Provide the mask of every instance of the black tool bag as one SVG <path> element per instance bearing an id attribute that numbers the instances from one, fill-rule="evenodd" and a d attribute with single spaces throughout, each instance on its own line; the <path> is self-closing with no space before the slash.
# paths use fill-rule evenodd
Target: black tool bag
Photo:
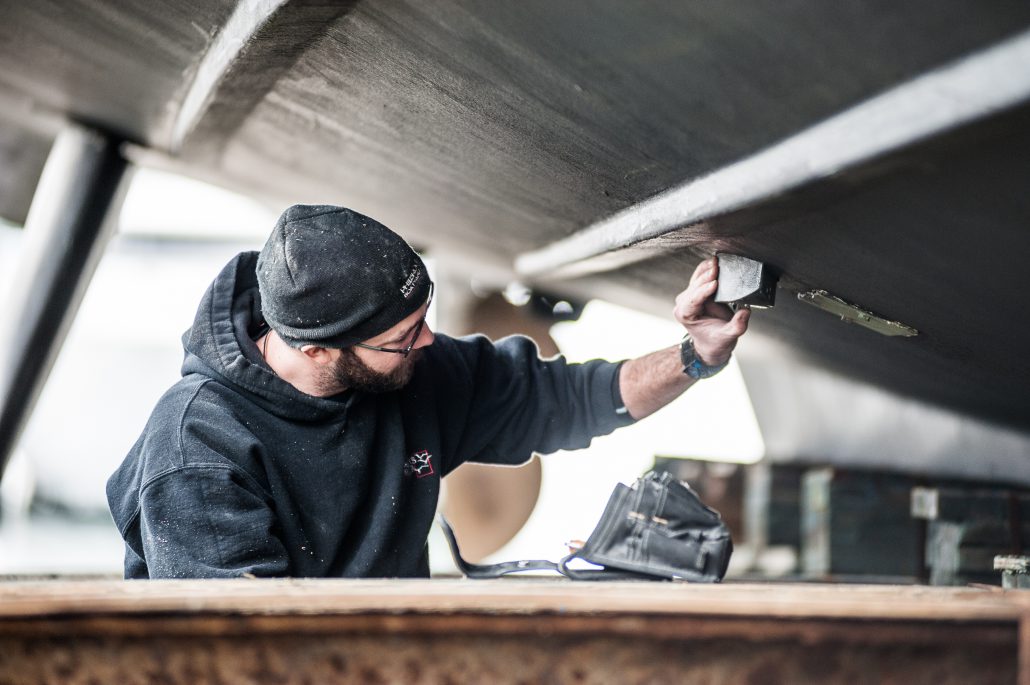
<path id="1" fill-rule="evenodd" d="M 512 561 L 489 565 L 470 564 L 462 558 L 452 531 L 442 516 L 440 521 L 458 568 L 469 578 L 494 578 L 513 572 L 532 570 L 553 570 L 576 580 L 640 580 L 677 579 L 698 582 L 719 582 L 725 574 L 732 551 L 732 542 L 727 528 L 716 511 L 704 505 L 693 490 L 667 473 L 657 473 L 652 471 L 639 478 L 633 486 L 617 485 L 598 524 L 582 547 L 560 561 L 534 560 Z M 571 569 L 568 564 L 577 558 L 602 567 L 596 570 Z"/>

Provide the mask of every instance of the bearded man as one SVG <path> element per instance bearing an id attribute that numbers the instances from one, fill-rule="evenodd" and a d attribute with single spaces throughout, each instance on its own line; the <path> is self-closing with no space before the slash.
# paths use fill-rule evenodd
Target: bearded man
<path id="1" fill-rule="evenodd" d="M 186 578 L 256 576 L 335 577 L 428 577 L 427 539 L 437 506 L 441 478 L 462 463 L 518 464 L 539 453 L 586 447 L 593 438 L 651 414 L 695 383 L 724 367 L 750 316 L 713 303 L 718 268 L 714 259 L 701 263 L 673 311 L 689 333 L 681 344 L 626 362 L 541 360 L 531 339 L 515 336 L 494 343 L 481 335 L 458 339 L 435 333 L 425 324 L 434 286 L 421 259 L 398 235 L 372 219 L 342 207 L 296 205 L 284 211 L 262 251 L 240 253 L 223 269 L 202 298 L 193 326 L 184 335 L 183 378 L 161 397 L 138 441 L 108 483 L 107 494 L 113 517 L 125 542 L 126 578 Z"/>

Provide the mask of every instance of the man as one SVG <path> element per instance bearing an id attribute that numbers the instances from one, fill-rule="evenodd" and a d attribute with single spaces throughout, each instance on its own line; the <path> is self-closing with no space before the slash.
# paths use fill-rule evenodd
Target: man
<path id="1" fill-rule="evenodd" d="M 427 538 L 437 504 L 441 477 L 466 461 L 502 464 L 523 462 L 533 454 L 587 446 L 593 438 L 648 415 L 726 364 L 739 336 L 746 330 L 749 313 L 714 304 L 716 261 L 701 263 L 673 310 L 690 334 L 685 343 L 625 363 L 541 361 L 531 340 L 517 336 L 494 343 L 481 336 L 459 339 L 434 334 L 424 322 L 434 287 L 419 256 L 397 235 L 372 219 L 337 206 L 297 206 L 286 209 L 261 253 L 241 253 L 222 270 L 204 296 L 192 327 L 184 336 L 183 378 L 161 398 L 141 436 L 107 485 L 110 508 L 126 544 L 126 578 L 269 576 L 338 577 L 415 577 L 428 575 Z"/>

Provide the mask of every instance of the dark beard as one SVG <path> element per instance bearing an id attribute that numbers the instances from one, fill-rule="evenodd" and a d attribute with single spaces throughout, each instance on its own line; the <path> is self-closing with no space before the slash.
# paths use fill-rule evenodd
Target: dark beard
<path id="1" fill-rule="evenodd" d="M 353 389 L 371 393 L 385 393 L 397 390 L 405 386 L 410 380 L 413 374 L 415 364 L 420 354 L 420 350 L 413 350 L 400 366 L 387 373 L 378 372 L 365 365 L 352 349 L 343 349 L 339 358 L 333 363 L 322 383 L 324 388 L 333 393 L 341 392 L 346 389 Z"/>

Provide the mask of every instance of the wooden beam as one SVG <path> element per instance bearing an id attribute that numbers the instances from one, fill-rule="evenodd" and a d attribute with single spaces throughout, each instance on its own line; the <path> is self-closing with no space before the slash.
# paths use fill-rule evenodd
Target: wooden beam
<path id="1" fill-rule="evenodd" d="M 592 615 L 624 613 L 655 615 L 745 617 L 763 616 L 778 619 L 815 618 L 858 620 L 894 620 L 988 622 L 1016 622 L 1022 614 L 1018 594 L 980 589 L 812 584 L 726 584 L 575 582 L 537 578 L 519 578 L 490 581 L 442 580 L 301 580 L 159 581 L 138 582 L 108 581 L 20 582 L 0 584 L 0 622 L 17 618 L 83 615 L 142 615 L 165 612 L 189 612 L 194 614 L 271 615 L 285 614 L 349 615 L 373 612 L 437 615 L 459 613 L 509 614 L 552 613 Z"/>
<path id="2" fill-rule="evenodd" d="M 0 682 L 16 684 L 46 682 L 197 683 L 426 682 L 699 682 L 1008 683 L 1014 680 L 1028 650 L 1023 603 L 1011 592 L 948 588 L 802 585 L 692 585 L 672 583 L 579 583 L 537 578 L 488 581 L 432 580 L 283 580 L 6 583 L 0 586 Z"/>

